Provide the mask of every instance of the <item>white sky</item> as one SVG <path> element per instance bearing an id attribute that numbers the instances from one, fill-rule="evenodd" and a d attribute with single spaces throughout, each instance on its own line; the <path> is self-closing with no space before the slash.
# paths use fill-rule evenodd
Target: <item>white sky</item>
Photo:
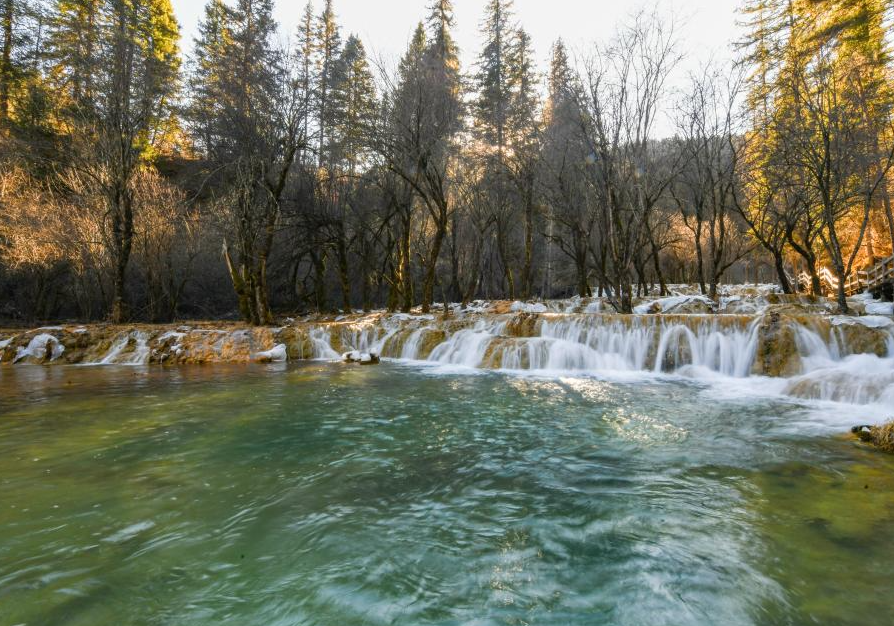
<path id="1" fill-rule="evenodd" d="M 552 43 L 561 36 L 572 53 L 585 50 L 589 44 L 610 39 L 616 25 L 638 9 L 656 7 L 660 15 L 674 15 L 682 50 L 687 56 L 679 68 L 673 84 L 682 85 L 687 72 L 696 70 L 709 59 L 731 59 L 734 55 L 732 43 L 741 37 L 737 10 L 743 0 L 537 0 L 515 0 L 516 19 L 531 34 L 541 67 L 545 69 Z M 335 0 L 335 8 L 343 38 L 354 32 L 361 37 L 370 55 L 388 62 L 396 62 L 404 50 L 416 24 L 427 15 L 429 0 Z M 456 22 L 454 34 L 461 48 L 464 71 L 471 71 L 482 46 L 479 31 L 486 0 L 454 0 Z M 171 0 L 183 31 L 183 52 L 190 53 L 198 22 L 203 13 L 205 0 Z M 276 0 L 276 17 L 285 34 L 293 33 L 304 10 L 305 0 Z M 319 12 L 323 0 L 314 0 L 315 13 Z"/>
<path id="2" fill-rule="evenodd" d="M 675 14 L 681 24 L 679 30 L 683 47 L 690 57 L 686 67 L 697 67 L 701 61 L 713 56 L 729 56 L 730 42 L 740 37 L 737 10 L 742 0 L 657 0 L 653 3 L 623 0 L 515 0 L 515 11 L 518 20 L 532 36 L 541 63 L 545 65 L 552 42 L 561 36 L 572 50 L 579 49 L 594 41 L 602 41 L 610 37 L 616 24 L 638 8 L 656 6 L 660 14 Z M 400 57 L 417 22 L 426 16 L 428 0 L 335 0 L 335 8 L 344 38 L 352 32 L 359 35 L 371 53 L 388 59 Z M 454 0 L 456 19 L 455 35 L 461 48 L 466 69 L 474 62 L 481 48 L 479 30 L 486 0 Z M 189 52 L 204 6 L 203 0 L 171 0 L 184 34 L 183 50 Z M 304 0 L 276 0 L 276 16 L 282 28 L 289 33 L 294 31 L 305 6 Z M 318 13 L 322 0 L 317 0 L 313 3 Z"/>

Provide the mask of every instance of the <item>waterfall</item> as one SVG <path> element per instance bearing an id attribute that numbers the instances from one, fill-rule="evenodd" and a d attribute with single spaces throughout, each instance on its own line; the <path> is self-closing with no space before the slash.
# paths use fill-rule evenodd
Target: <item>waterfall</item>
<path id="1" fill-rule="evenodd" d="M 324 327 L 310 328 L 308 335 L 312 345 L 312 350 L 313 358 L 317 359 L 332 360 L 338 360 L 342 356 L 332 348 L 330 333 L 328 329 Z"/>
<path id="2" fill-rule="evenodd" d="M 431 354 L 428 360 L 444 364 L 457 365 L 475 368 L 481 366 L 486 352 L 492 340 L 500 334 L 505 325 L 480 321 L 471 329 L 461 330 L 452 335 L 443 343 L 437 346 Z"/>
<path id="3" fill-rule="evenodd" d="M 654 317 L 637 317 L 623 318 L 593 314 L 562 315 L 562 314 L 526 317 L 512 316 L 479 320 L 451 332 L 427 355 L 419 355 L 423 338 L 438 327 L 429 324 L 414 328 L 405 326 L 413 321 L 387 319 L 382 321 L 377 332 L 367 327 L 348 327 L 334 331 L 341 346 L 363 352 L 375 352 L 387 357 L 409 360 L 425 360 L 442 364 L 477 368 L 563 372 L 610 371 L 645 371 L 673 373 L 687 366 L 706 369 L 728 376 L 744 377 L 750 374 L 758 339 L 758 319 L 744 325 L 737 320 L 715 318 L 665 321 Z M 320 359 L 335 352 L 328 344 L 315 350 Z M 528 330 L 516 330 L 516 325 L 537 318 Z M 311 336 L 323 341 L 325 335 L 314 330 Z M 518 336 L 530 330 L 531 336 Z"/>
<path id="4" fill-rule="evenodd" d="M 894 330 L 888 329 L 883 354 L 860 352 L 853 352 L 844 327 L 839 325 L 831 328 L 827 340 L 817 330 L 803 326 L 797 327 L 795 333 L 797 346 L 801 355 L 802 373 L 788 380 L 785 389 L 786 394 L 807 399 L 862 405 L 880 405 L 889 410 L 894 406 Z"/>
<path id="5" fill-rule="evenodd" d="M 98 364 L 103 365 L 144 365 L 149 362 L 150 350 L 148 345 L 149 335 L 145 332 L 136 330 L 119 334 L 108 351 Z"/>
<path id="6" fill-rule="evenodd" d="M 577 299 L 534 305 L 503 304 L 453 308 L 445 316 L 372 314 L 317 321 L 308 320 L 280 328 L 201 328 L 106 330 L 47 328 L 0 340 L 0 358 L 16 363 L 118 364 L 240 362 L 302 359 L 341 360 L 344 353 L 375 354 L 387 359 L 490 370 L 531 371 L 556 377 L 621 372 L 684 376 L 714 385 L 757 376 L 775 377 L 766 384 L 755 379 L 746 385 L 803 399 L 894 407 L 894 321 L 884 316 L 836 316 L 798 313 L 782 307 L 760 315 L 707 314 L 620 315 L 601 312 L 595 301 Z"/>
<path id="7" fill-rule="evenodd" d="M 517 307 L 518 314 L 474 314 L 437 321 L 430 317 L 393 316 L 314 329 L 311 334 L 317 358 L 340 358 L 333 346 L 336 341 L 339 349 L 374 352 L 388 358 L 470 368 L 510 371 L 534 371 L 557 376 L 605 372 L 645 372 L 655 374 L 677 374 L 705 380 L 744 379 L 762 371 L 755 358 L 761 342 L 767 339 L 764 316 L 706 315 L 622 316 L 598 313 L 568 313 Z M 785 395 L 806 399 L 876 405 L 894 402 L 894 323 L 868 319 L 815 318 L 809 321 L 787 318 L 777 330 L 792 338 L 788 348 L 783 342 L 766 347 L 775 357 L 793 359 L 796 374 L 783 382 Z"/>

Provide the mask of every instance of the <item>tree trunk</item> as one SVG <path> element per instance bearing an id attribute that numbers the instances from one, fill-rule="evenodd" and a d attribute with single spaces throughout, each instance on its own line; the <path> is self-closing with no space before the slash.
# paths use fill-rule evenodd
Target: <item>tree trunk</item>
<path id="1" fill-rule="evenodd" d="M 849 307 L 847 301 L 845 280 L 843 278 L 839 280 L 837 291 L 837 301 L 839 313 L 846 316 L 849 312 Z"/>
<path id="2" fill-rule="evenodd" d="M 3 0 L 2 28 L 3 36 L 3 47 L 0 53 L 0 125 L 6 122 L 9 117 L 12 71 L 13 6 L 13 0 Z"/>
<path id="3" fill-rule="evenodd" d="M 529 196 L 526 200 L 525 213 L 525 229 L 524 262 L 522 274 L 522 299 L 529 300 L 532 295 L 532 275 L 534 232 L 534 211 L 533 202 Z"/>
<path id="4" fill-rule="evenodd" d="M 127 316 L 126 293 L 126 275 L 133 244 L 134 229 L 132 199 L 128 190 L 122 186 L 116 190 L 113 199 L 112 222 L 112 229 L 114 250 L 115 270 L 113 281 L 113 292 L 111 316 L 112 322 L 118 324 L 123 323 Z"/>
<path id="5" fill-rule="evenodd" d="M 352 313 L 351 294 L 351 286 L 350 281 L 347 250 L 343 234 L 340 233 L 336 247 L 336 252 L 340 282 L 343 299 L 342 308 L 344 313 Z"/>
<path id="6" fill-rule="evenodd" d="M 791 294 L 793 291 L 784 266 L 784 260 L 782 254 L 777 251 L 773 251 L 774 260 L 774 264 L 780 284 L 785 294 Z"/>
<path id="7" fill-rule="evenodd" d="M 698 282 L 700 289 L 700 293 L 704 296 L 707 292 L 707 288 L 704 277 L 704 256 L 701 241 L 701 221 L 697 228 L 695 235 L 697 266 L 696 266 Z"/>
<path id="8" fill-rule="evenodd" d="M 319 255 L 315 250 L 310 253 L 314 271 L 314 295 L 316 310 L 321 313 L 325 311 L 328 305 L 325 280 L 326 268 L 326 255 L 325 250 Z"/>
<path id="9" fill-rule="evenodd" d="M 590 288 L 588 282 L 587 270 L 586 253 L 582 254 L 578 253 L 575 260 L 576 271 L 578 284 L 577 289 L 578 295 L 582 298 L 586 298 L 590 293 Z"/>
<path id="10" fill-rule="evenodd" d="M 508 288 L 508 296 L 510 300 L 516 300 L 516 295 L 515 284 L 513 272 L 509 260 L 508 250 L 506 248 L 507 244 L 503 224 L 498 222 L 496 230 L 497 232 L 497 247 L 500 258 L 501 265 L 503 266 L 503 272 Z"/>
<path id="11" fill-rule="evenodd" d="M 625 314 L 632 314 L 633 310 L 632 303 L 632 288 L 630 284 L 619 284 L 618 290 L 620 293 L 620 313 Z"/>
<path id="12" fill-rule="evenodd" d="M 248 290 L 245 278 L 240 268 L 237 268 L 232 259 L 227 242 L 224 240 L 223 249 L 225 260 L 237 298 L 239 311 L 243 318 L 248 323 L 252 323 L 252 312 L 251 295 Z"/>
<path id="13" fill-rule="evenodd" d="M 892 209 L 887 179 L 881 183 L 880 187 L 889 233 L 890 243 L 893 255 L 894 253 L 894 213 Z"/>
<path id="14" fill-rule="evenodd" d="M 423 284 L 422 305 L 422 313 L 426 314 L 430 313 L 433 297 L 436 278 L 436 272 L 438 260 L 445 235 L 445 228 L 443 224 L 438 224 L 432 246 L 426 266 Z"/>
<path id="15" fill-rule="evenodd" d="M 406 211 L 403 220 L 403 226 L 400 234 L 399 251 L 399 270 L 402 300 L 401 311 L 408 314 L 412 309 L 414 297 L 413 282 L 411 271 L 411 221 L 409 211 Z"/>

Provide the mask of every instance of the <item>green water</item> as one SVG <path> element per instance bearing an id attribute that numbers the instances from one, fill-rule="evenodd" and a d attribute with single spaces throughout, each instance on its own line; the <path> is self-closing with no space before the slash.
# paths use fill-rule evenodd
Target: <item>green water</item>
<path id="1" fill-rule="evenodd" d="M 806 408 L 765 400 L 721 400 L 699 387 L 674 381 L 605 382 L 596 380 L 516 378 L 497 374 L 437 375 L 393 365 L 370 368 L 314 364 L 301 366 L 170 369 L 66 368 L 0 368 L 0 625 L 245 625 L 612 624 L 640 626 L 811 624 L 891 625 L 894 570 L 894 460 L 814 429 L 799 438 L 796 423 L 812 419 Z"/>

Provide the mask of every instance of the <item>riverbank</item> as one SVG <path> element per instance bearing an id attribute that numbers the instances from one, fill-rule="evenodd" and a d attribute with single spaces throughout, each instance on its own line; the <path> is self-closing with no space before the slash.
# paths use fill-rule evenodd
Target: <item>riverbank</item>
<path id="1" fill-rule="evenodd" d="M 866 313 L 886 310 L 891 306 L 858 298 L 851 302 L 856 315 L 834 315 L 834 304 L 824 300 L 754 291 L 726 294 L 716 303 L 695 294 L 640 301 L 635 316 L 607 312 L 603 300 L 574 299 L 541 303 L 477 302 L 464 308 L 457 304 L 433 314 L 390 314 L 386 312 L 284 319 L 272 327 L 251 327 L 236 323 L 197 322 L 166 325 L 59 325 L 27 330 L 0 330 L 0 365 L 165 365 L 290 362 L 314 359 L 340 361 L 345 353 L 373 354 L 388 359 L 454 368 L 532 372 L 554 377 L 598 373 L 632 373 L 681 376 L 696 380 L 725 380 L 728 387 L 745 382 L 787 397 L 867 407 L 894 406 L 894 316 Z"/>

